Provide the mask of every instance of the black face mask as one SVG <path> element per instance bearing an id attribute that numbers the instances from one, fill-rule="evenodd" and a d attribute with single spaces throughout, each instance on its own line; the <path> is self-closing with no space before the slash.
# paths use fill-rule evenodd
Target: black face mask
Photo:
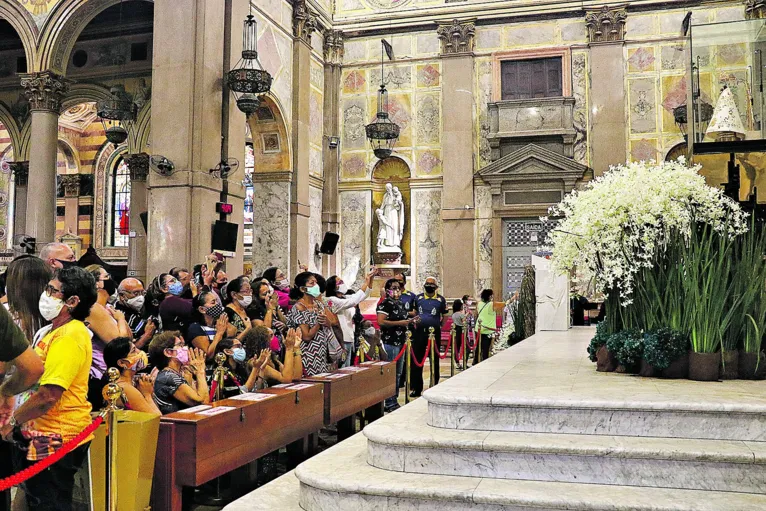
<path id="1" fill-rule="evenodd" d="M 63 269 L 71 268 L 72 267 L 77 266 L 77 263 L 73 261 L 64 260 L 56 259 L 56 261 L 57 261 L 62 265 Z"/>
<path id="2" fill-rule="evenodd" d="M 427 293 L 432 294 L 436 291 L 437 287 L 436 286 L 428 285 L 427 285 L 423 287 Z"/>
<path id="3" fill-rule="evenodd" d="M 104 290 L 111 296 L 114 294 L 117 288 L 116 284 L 112 279 L 108 279 L 108 280 L 103 281 Z"/>

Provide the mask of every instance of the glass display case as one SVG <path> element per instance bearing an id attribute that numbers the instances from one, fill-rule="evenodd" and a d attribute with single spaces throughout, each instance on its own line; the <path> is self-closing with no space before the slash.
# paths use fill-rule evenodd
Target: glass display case
<path id="1" fill-rule="evenodd" d="M 690 64 L 687 91 L 689 108 L 685 113 L 692 121 L 687 127 L 690 149 L 693 154 L 766 152 L 766 102 L 764 98 L 764 73 L 766 45 L 766 20 L 762 19 L 707 24 L 698 24 L 690 26 Z M 676 114 L 677 123 L 682 115 Z"/>

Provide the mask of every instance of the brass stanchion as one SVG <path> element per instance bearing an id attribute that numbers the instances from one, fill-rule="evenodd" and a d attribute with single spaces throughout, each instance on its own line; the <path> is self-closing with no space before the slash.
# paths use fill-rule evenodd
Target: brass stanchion
<path id="1" fill-rule="evenodd" d="M 102 391 L 102 395 L 107 403 L 105 410 L 107 418 L 109 459 L 108 461 L 109 471 L 109 479 L 106 486 L 108 511 L 117 511 L 117 455 L 116 451 L 117 445 L 116 437 L 117 437 L 116 431 L 117 419 L 116 415 L 117 407 L 117 401 L 123 396 L 123 392 L 117 383 L 120 374 L 118 368 L 109 368 L 108 371 L 109 382 Z"/>
<path id="2" fill-rule="evenodd" d="M 476 346 L 475 348 L 477 352 L 477 363 L 480 363 L 482 360 L 482 323 L 480 319 L 477 324 L 478 326 L 477 333 L 478 331 L 478 336 L 476 340 Z"/>
<path id="3" fill-rule="evenodd" d="M 223 399 L 223 392 L 227 370 L 223 365 L 226 361 L 226 354 L 220 351 L 215 357 L 215 361 L 217 365 L 214 372 L 213 379 L 216 383 L 216 389 L 214 399 L 216 401 Z"/>
<path id="4" fill-rule="evenodd" d="M 438 359 L 435 355 L 438 351 L 438 346 L 436 345 L 434 331 L 435 331 L 434 327 L 429 327 L 429 332 L 427 348 L 428 350 L 428 345 L 430 345 L 430 350 L 428 354 L 429 357 L 430 367 L 429 388 L 433 387 L 435 383 L 435 374 L 434 365 Z"/>
<path id="5" fill-rule="evenodd" d="M 462 358 L 463 370 L 467 370 L 467 345 L 470 338 L 470 332 L 467 323 L 464 328 L 462 343 Z"/>
<path id="6" fill-rule="evenodd" d="M 404 355 L 406 359 L 405 395 L 405 404 L 409 403 L 410 399 L 410 390 L 411 382 L 410 384 L 411 361 L 411 352 L 412 348 L 411 343 L 412 332 L 408 330 L 406 333 L 406 338 L 405 351 Z"/>
<path id="7" fill-rule="evenodd" d="M 454 376 L 456 367 L 455 350 L 456 329 L 454 321 L 451 328 L 450 339 L 450 347 L 449 347 L 451 355 L 451 376 Z"/>

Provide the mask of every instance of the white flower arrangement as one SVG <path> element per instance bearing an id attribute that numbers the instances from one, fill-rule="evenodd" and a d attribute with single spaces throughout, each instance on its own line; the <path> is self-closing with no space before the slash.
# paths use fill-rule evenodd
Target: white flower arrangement
<path id="1" fill-rule="evenodd" d="M 511 304 L 507 303 L 503 311 L 503 319 L 501 328 L 493 340 L 490 352 L 491 355 L 498 353 L 508 348 L 511 334 L 513 334 L 515 330 L 513 320 Z"/>
<path id="2" fill-rule="evenodd" d="M 634 162 L 613 167 L 605 174 L 586 184 L 582 190 L 575 190 L 549 211 L 549 215 L 562 219 L 548 237 L 548 243 L 553 252 L 552 263 L 558 271 L 569 272 L 575 269 L 583 276 L 594 278 L 597 290 L 620 289 L 623 305 L 629 305 L 635 275 L 641 267 L 651 267 L 653 255 L 666 241 L 671 230 L 676 229 L 688 237 L 692 223 L 699 222 L 710 224 L 719 232 L 725 232 L 732 236 L 746 232 L 746 216 L 737 203 L 724 195 L 722 190 L 707 185 L 699 173 L 700 165 L 689 167 L 683 156 L 675 162 Z"/>

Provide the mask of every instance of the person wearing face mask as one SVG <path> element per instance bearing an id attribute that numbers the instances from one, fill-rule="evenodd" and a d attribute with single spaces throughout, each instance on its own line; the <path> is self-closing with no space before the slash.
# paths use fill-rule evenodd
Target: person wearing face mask
<path id="1" fill-rule="evenodd" d="M 304 371 L 307 376 L 312 376 L 330 371 L 335 363 L 341 360 L 343 353 L 343 349 L 334 334 L 327 316 L 324 303 L 320 300 L 321 290 L 315 274 L 310 272 L 301 272 L 295 277 L 294 288 L 290 291 L 291 299 L 297 300 L 287 316 L 287 327 L 301 329 L 302 346 Z"/>
<path id="2" fill-rule="evenodd" d="M 226 360 L 222 366 L 227 370 L 224 379 L 224 385 L 221 394 L 221 399 L 227 399 L 248 391 L 245 385 L 249 375 L 247 364 L 247 358 L 245 350 L 241 341 L 235 338 L 227 338 L 217 343 L 215 350 L 214 358 L 218 353 L 222 353 L 226 356 Z M 214 382 L 217 364 L 208 367 L 207 372 L 208 384 L 214 399 L 217 392 L 213 392 L 214 385 L 218 385 Z"/>
<path id="3" fill-rule="evenodd" d="M 453 302 L 452 311 L 452 319 L 455 330 L 455 341 L 456 357 L 462 354 L 462 347 L 464 336 L 466 315 L 464 311 L 464 301 L 457 299 Z"/>
<path id="4" fill-rule="evenodd" d="M 0 436 L 6 441 L 23 438 L 23 446 L 14 443 L 12 460 L 15 472 L 19 472 L 52 455 L 66 443 L 72 440 L 91 424 L 91 405 L 87 399 L 92 350 L 90 334 L 84 323 L 97 297 L 95 278 L 81 267 L 72 267 L 58 270 L 39 298 L 39 312 L 51 324 L 37 333 L 33 349 L 43 361 L 44 371 L 35 390 L 17 396 L 17 407 L 9 421 L 0 431 Z M 85 439 L 71 452 L 42 472 L 21 484 L 29 509 L 71 509 L 74 477 L 86 458 L 92 435 Z"/>
<path id="5" fill-rule="evenodd" d="M 153 283 L 151 287 L 156 287 L 163 294 L 163 298 L 159 306 L 159 315 L 163 328 L 167 330 L 178 330 L 185 333 L 190 323 L 193 310 L 191 299 L 180 298 L 184 291 L 183 284 L 174 277 L 166 272 L 158 276 Z"/>
<path id="6" fill-rule="evenodd" d="M 247 311 L 253 300 L 252 291 L 249 280 L 244 276 L 239 276 L 226 285 L 224 294 L 225 312 L 229 319 L 229 323 L 235 327 L 237 337 L 240 338 L 243 333 L 252 326 Z"/>
<path id="7" fill-rule="evenodd" d="M 228 283 L 228 277 L 225 271 L 220 269 L 214 272 L 211 285 L 212 290 L 218 294 L 222 304 L 225 300 L 225 295 L 224 290 Z"/>
<path id="8" fill-rule="evenodd" d="M 136 375 L 148 366 L 148 358 L 145 352 L 137 348 L 131 339 L 127 337 L 121 337 L 114 340 L 105 347 L 104 356 L 107 366 L 119 368 L 120 376 L 117 383 L 123 391 L 124 398 L 122 404 L 124 409 L 148 413 L 154 415 L 162 415 L 153 398 L 154 381 L 151 376 L 146 374 Z M 104 385 L 108 384 L 108 378 L 105 378 Z"/>
<path id="9" fill-rule="evenodd" d="M 159 371 L 155 379 L 154 390 L 154 399 L 163 415 L 176 412 L 183 409 L 201 404 L 208 404 L 210 399 L 205 370 L 205 355 L 201 350 L 194 348 L 187 348 L 179 331 L 167 331 L 155 336 L 152 340 L 149 347 L 149 356 L 152 363 Z M 188 374 L 192 377 L 188 382 L 184 374 Z M 191 379 L 196 383 L 195 387 L 190 384 Z"/>
<path id="10" fill-rule="evenodd" d="M 152 337 L 157 330 L 158 326 L 154 318 L 147 317 L 144 305 L 145 303 L 145 293 L 143 285 L 140 280 L 133 278 L 127 278 L 120 282 L 117 290 L 118 301 L 115 305 L 115 309 L 123 313 L 135 340 L 135 344 L 138 349 L 143 349 L 150 341 Z"/>
<path id="11" fill-rule="evenodd" d="M 179 281 L 182 285 L 184 290 L 180 296 L 187 299 L 192 299 L 194 295 L 192 281 L 192 275 L 187 268 L 179 267 L 174 267 L 170 269 L 169 273 Z"/>
<path id="12" fill-rule="evenodd" d="M 270 267 L 263 272 L 263 278 L 267 280 L 274 290 L 278 297 L 278 304 L 283 310 L 287 310 L 289 308 L 290 300 L 289 295 L 290 287 L 289 280 L 284 272 L 280 269 L 276 267 Z"/>
<path id="13" fill-rule="evenodd" d="M 208 361 L 212 362 L 219 343 L 227 337 L 236 336 L 236 328 L 230 324 L 224 309 L 218 302 L 215 293 L 211 291 L 201 291 L 193 300 L 193 312 L 195 320 L 188 328 L 186 338 L 190 339 L 192 346 L 204 352 Z"/>
<path id="14" fill-rule="evenodd" d="M 389 360 L 394 360 L 405 344 L 407 330 L 415 323 L 415 318 L 411 317 L 406 309 L 404 304 L 401 300 L 401 285 L 398 279 L 392 278 L 387 281 L 384 286 L 385 298 L 377 307 L 377 320 L 381 330 L 381 340 Z M 401 378 L 406 357 L 402 355 L 397 362 L 395 394 L 387 399 L 384 404 L 385 410 L 390 412 L 399 408 L 398 398 Z"/>
<path id="15" fill-rule="evenodd" d="M 111 275 L 100 265 L 89 265 L 84 269 L 93 275 L 96 280 L 98 292 L 98 298 L 97 302 L 103 306 L 107 305 L 110 297 L 116 292 L 116 285 L 112 279 Z"/>
<path id="16" fill-rule="evenodd" d="M 446 299 L 441 295 L 437 293 L 438 285 L 435 277 L 427 277 L 424 283 L 424 293 L 417 295 L 414 304 L 416 315 L 419 319 L 414 337 L 413 348 L 414 355 L 420 360 L 425 356 L 430 332 L 430 328 L 434 328 L 435 345 L 431 349 L 439 349 L 441 338 L 441 329 L 447 316 L 448 311 Z M 413 365 L 411 376 L 412 390 L 411 397 L 417 397 L 421 395 L 423 388 L 423 368 Z M 438 383 L 440 378 L 439 363 L 439 357 L 435 356 L 436 363 L 430 369 L 434 374 L 434 385 Z"/>
<path id="17" fill-rule="evenodd" d="M 41 259 L 46 262 L 53 273 L 58 269 L 72 267 L 77 265 L 74 252 L 69 245 L 62 243 L 54 242 L 46 245 L 41 249 L 40 256 Z"/>
<path id="18" fill-rule="evenodd" d="M 245 349 L 245 356 L 249 360 L 248 365 L 251 372 L 245 386 L 250 390 L 280 383 L 289 383 L 301 379 L 303 372 L 303 367 L 301 347 L 301 329 L 291 329 L 287 331 L 285 338 L 285 346 L 287 351 L 284 364 L 279 361 L 272 353 L 270 346 L 273 339 L 273 332 L 263 326 L 254 326 L 242 337 L 242 343 Z"/>
<path id="19" fill-rule="evenodd" d="M 480 296 L 481 300 L 477 305 L 477 315 L 476 332 L 480 342 L 474 354 L 473 365 L 488 358 L 494 334 L 497 330 L 497 313 L 502 312 L 506 305 L 506 302 L 493 302 L 494 294 L 492 289 L 484 289 Z"/>
<path id="20" fill-rule="evenodd" d="M 346 358 L 343 363 L 343 367 L 351 366 L 354 358 L 355 333 L 354 318 L 356 306 L 362 302 L 370 296 L 373 280 L 378 271 L 373 268 L 367 275 L 361 289 L 350 295 L 347 295 L 348 287 L 344 281 L 338 276 L 333 276 L 326 280 L 326 297 L 325 302 L 329 310 L 337 315 L 340 329 L 342 333 L 342 341 L 347 354 Z"/>

